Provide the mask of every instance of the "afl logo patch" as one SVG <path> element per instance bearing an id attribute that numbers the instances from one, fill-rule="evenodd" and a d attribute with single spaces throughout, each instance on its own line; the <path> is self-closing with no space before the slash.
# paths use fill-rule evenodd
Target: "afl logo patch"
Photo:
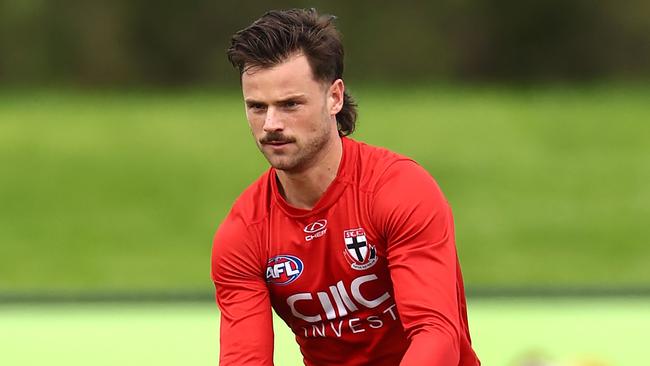
<path id="1" fill-rule="evenodd" d="M 266 282 L 277 285 L 287 285 L 295 281 L 302 273 L 304 267 L 302 261 L 297 257 L 290 255 L 279 255 L 268 259 L 266 271 Z"/>

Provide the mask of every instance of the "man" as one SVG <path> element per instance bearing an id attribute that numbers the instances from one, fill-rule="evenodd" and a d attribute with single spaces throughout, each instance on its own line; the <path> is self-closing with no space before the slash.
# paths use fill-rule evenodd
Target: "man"
<path id="1" fill-rule="evenodd" d="M 240 72 L 247 117 L 256 144 L 272 167 L 240 196 L 215 235 L 212 257 L 212 275 L 221 312 L 221 365 L 273 365 L 272 307 L 293 331 L 307 365 L 405 365 L 472 366 L 480 364 L 471 347 L 467 323 L 464 290 L 454 242 L 454 231 L 450 209 L 436 183 L 422 167 L 405 157 L 346 138 L 355 128 L 356 112 L 352 99 L 346 94 L 343 79 L 343 51 L 339 34 L 332 23 L 333 17 L 319 15 L 313 10 L 271 11 L 233 36 L 227 56 Z"/>

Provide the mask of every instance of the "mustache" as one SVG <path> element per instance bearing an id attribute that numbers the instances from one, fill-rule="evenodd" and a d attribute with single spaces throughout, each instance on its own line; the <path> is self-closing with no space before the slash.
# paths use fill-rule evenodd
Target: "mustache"
<path id="1" fill-rule="evenodd" d="M 295 139 L 290 137 L 285 136 L 285 135 L 280 132 L 272 132 L 268 133 L 259 140 L 261 144 L 276 143 L 290 143 L 295 142 Z"/>

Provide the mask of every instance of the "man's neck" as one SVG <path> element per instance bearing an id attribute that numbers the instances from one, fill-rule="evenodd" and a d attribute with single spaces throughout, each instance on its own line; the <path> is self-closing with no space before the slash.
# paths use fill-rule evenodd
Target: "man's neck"
<path id="1" fill-rule="evenodd" d="M 288 203 L 297 208 L 310 210 L 315 206 L 330 185 L 336 177 L 342 156 L 342 140 L 336 136 L 325 148 L 315 162 L 311 162 L 310 167 L 303 171 L 294 173 L 276 170 L 279 183 L 280 192 Z"/>

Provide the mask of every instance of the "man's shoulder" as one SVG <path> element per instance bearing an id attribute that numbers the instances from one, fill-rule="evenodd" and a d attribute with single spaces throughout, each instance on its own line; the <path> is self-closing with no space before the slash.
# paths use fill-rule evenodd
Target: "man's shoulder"
<path id="1" fill-rule="evenodd" d="M 437 182 L 430 172 L 413 159 L 409 157 L 382 147 L 378 147 L 355 141 L 354 144 L 358 147 L 357 179 L 359 189 L 373 195 L 373 199 L 377 199 L 377 194 L 389 197 L 391 202 L 395 202 L 413 194 L 417 195 L 423 192 L 433 192 L 437 195 L 443 196 Z"/>
<path id="2" fill-rule="evenodd" d="M 241 193 L 233 205 L 230 211 L 218 227 L 213 240 L 212 257 L 212 277 L 215 283 L 221 280 L 225 281 L 230 274 L 243 271 L 253 275 L 260 273 L 265 261 L 259 245 L 259 233 L 250 226 L 261 221 L 268 213 L 268 209 L 264 208 L 270 206 L 268 180 L 269 182 L 269 172 L 267 171 Z"/>
<path id="3" fill-rule="evenodd" d="M 347 139 L 353 144 L 358 147 L 361 159 L 368 159 L 377 160 L 380 162 L 389 162 L 397 160 L 406 159 L 411 159 L 403 155 L 393 151 L 387 148 L 370 144 L 360 141 L 351 139 Z"/>
<path id="4" fill-rule="evenodd" d="M 245 189 L 238 197 L 233 204 L 227 218 L 236 218 L 243 226 L 248 226 L 264 219 L 268 214 L 271 205 L 272 197 L 272 189 L 270 183 L 270 177 L 271 171 L 269 169 Z"/>
<path id="5" fill-rule="evenodd" d="M 410 166 L 416 169 L 420 166 L 411 158 L 386 148 L 372 145 L 363 142 L 353 141 L 357 146 L 359 153 L 358 168 L 360 173 L 358 179 L 361 186 L 368 190 L 374 190 L 380 182 L 386 179 L 388 170 L 398 165 L 401 167 Z"/>

